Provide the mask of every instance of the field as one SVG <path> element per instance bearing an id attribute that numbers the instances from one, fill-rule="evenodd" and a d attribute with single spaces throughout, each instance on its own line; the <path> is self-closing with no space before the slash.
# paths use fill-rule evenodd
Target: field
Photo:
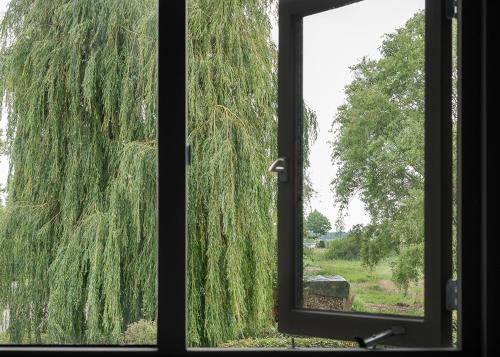
<path id="1" fill-rule="evenodd" d="M 352 302 L 352 310 L 360 312 L 378 313 L 404 315 L 419 316 L 423 316 L 423 304 L 424 302 L 423 281 L 420 281 L 416 284 L 411 285 L 406 295 L 401 291 L 395 285 L 391 280 L 391 272 L 390 263 L 395 258 L 389 258 L 383 261 L 370 272 L 368 268 L 362 266 L 361 261 L 357 260 L 333 260 L 324 258 L 327 248 L 314 248 L 304 259 L 305 275 L 340 275 L 346 279 L 350 284 L 350 298 Z"/>

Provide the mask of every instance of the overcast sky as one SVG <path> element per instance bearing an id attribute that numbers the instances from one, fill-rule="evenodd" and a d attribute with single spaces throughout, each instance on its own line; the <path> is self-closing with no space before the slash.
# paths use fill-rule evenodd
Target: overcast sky
<path id="1" fill-rule="evenodd" d="M 353 78 L 349 67 L 357 63 L 364 56 L 379 58 L 380 54 L 378 50 L 384 34 L 389 33 L 402 26 L 417 11 L 425 8 L 425 0 L 365 0 L 358 3 L 306 17 L 303 24 L 304 58 L 303 57 L 304 69 L 303 90 L 305 103 L 316 112 L 318 120 L 318 137 L 311 149 L 310 160 L 311 166 L 309 171 L 313 187 L 319 194 L 311 200 L 311 209 L 316 209 L 326 215 L 334 226 L 339 213 L 334 206 L 334 196 L 331 190 L 330 183 L 335 176 L 336 168 L 331 163 L 331 146 L 328 142 L 334 138 L 329 132 L 337 109 L 345 100 L 344 87 L 351 82 Z M 366 224 L 370 220 L 359 198 L 355 197 L 351 202 L 347 216 L 344 221 L 346 231 L 357 223 Z M 274 22 L 273 39 L 277 44 L 278 30 Z"/>

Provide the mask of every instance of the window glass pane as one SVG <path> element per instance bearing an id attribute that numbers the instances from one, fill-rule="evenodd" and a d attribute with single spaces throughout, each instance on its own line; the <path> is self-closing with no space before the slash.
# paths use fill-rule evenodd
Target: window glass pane
<path id="1" fill-rule="evenodd" d="M 0 166 L 2 191 L 0 213 L 0 344 L 59 344 L 156 345 L 157 295 L 157 56 L 158 0 L 66 0 L 40 1 L 0 0 L 0 69 L 1 151 Z"/>
<path id="2" fill-rule="evenodd" d="M 424 278 L 423 274 L 424 226 L 424 39 L 425 25 L 424 0 L 366 0 L 361 2 L 306 17 L 303 21 L 303 101 L 304 105 L 303 186 L 303 294 L 299 303 L 303 308 L 368 313 L 424 316 Z"/>

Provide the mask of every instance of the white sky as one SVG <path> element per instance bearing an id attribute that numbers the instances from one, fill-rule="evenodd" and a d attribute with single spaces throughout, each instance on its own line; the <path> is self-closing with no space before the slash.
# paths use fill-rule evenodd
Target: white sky
<path id="1" fill-rule="evenodd" d="M 425 0 L 366 0 L 361 2 L 306 17 L 303 23 L 304 56 L 303 60 L 304 70 L 303 90 L 305 102 L 316 112 L 318 121 L 318 137 L 311 149 L 310 160 L 311 166 L 309 171 L 313 187 L 318 193 L 311 201 L 311 209 L 316 209 L 328 217 L 333 226 L 338 216 L 338 212 L 334 205 L 334 196 L 331 190 L 330 183 L 335 176 L 336 168 L 331 163 L 331 146 L 327 143 L 334 138 L 329 132 L 338 107 L 344 102 L 344 86 L 350 83 L 353 78 L 348 67 L 357 63 L 364 56 L 380 58 L 378 48 L 382 42 L 382 36 L 400 27 L 417 11 L 425 8 Z M 369 218 L 359 198 L 354 196 L 344 221 L 344 229 L 347 230 L 357 223 L 365 224 L 369 222 Z M 273 39 L 277 44 L 278 38 L 278 28 L 274 22 Z"/>

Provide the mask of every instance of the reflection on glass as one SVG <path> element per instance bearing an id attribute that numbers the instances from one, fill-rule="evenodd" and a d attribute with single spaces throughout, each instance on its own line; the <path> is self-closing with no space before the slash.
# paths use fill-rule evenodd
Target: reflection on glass
<path id="1" fill-rule="evenodd" d="M 424 315 L 423 270 L 424 209 L 424 0 L 367 0 L 303 18 L 304 177 L 303 184 L 303 286 L 302 304 L 303 308 L 419 316 Z"/>

